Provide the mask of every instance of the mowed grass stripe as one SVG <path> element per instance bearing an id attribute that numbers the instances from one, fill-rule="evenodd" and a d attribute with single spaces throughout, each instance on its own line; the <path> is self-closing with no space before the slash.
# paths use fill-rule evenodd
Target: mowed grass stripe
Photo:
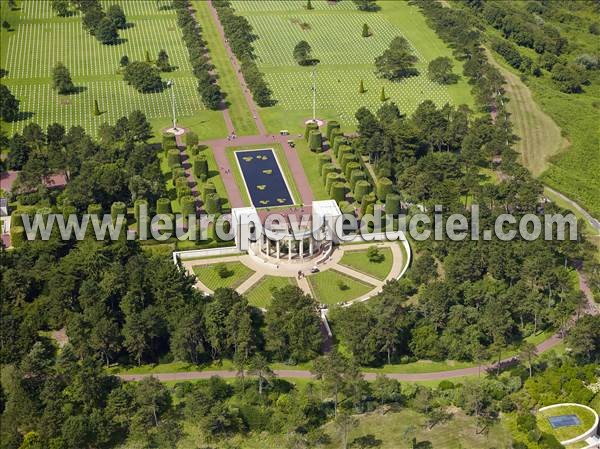
<path id="1" fill-rule="evenodd" d="M 298 11 L 304 11 L 307 3 L 305 0 L 267 0 L 259 1 L 235 0 L 231 2 L 236 11 L 247 13 L 252 12 L 271 12 L 276 11 L 287 12 L 295 10 Z M 332 3 L 326 0 L 313 0 L 312 5 L 315 11 L 326 10 L 332 11 L 351 10 L 356 10 L 355 3 L 348 1 L 343 1 L 336 3 Z"/>
<path id="2" fill-rule="evenodd" d="M 220 264 L 210 264 L 194 266 L 193 269 L 194 273 L 203 284 L 213 291 L 219 288 L 230 288 L 234 289 L 240 285 L 246 280 L 254 274 L 254 271 L 240 262 L 230 262 L 224 265 L 231 274 L 225 278 L 221 278 L 217 269 Z"/>
<path id="3" fill-rule="evenodd" d="M 70 21 L 62 23 L 28 23 L 20 25 L 16 35 L 9 37 L 9 55 L 5 64 L 8 71 L 7 79 L 22 80 L 28 78 L 47 78 L 51 76 L 51 70 L 57 62 L 62 61 L 69 69 L 72 76 L 88 76 L 113 75 L 118 71 L 120 58 L 127 54 L 131 60 L 145 60 L 147 50 L 152 60 L 156 58 L 159 51 L 164 48 L 169 55 L 171 64 L 177 67 L 179 71 L 191 71 L 181 34 L 174 18 L 159 19 L 137 19 L 132 28 L 121 31 L 120 36 L 127 41 L 117 45 L 103 45 L 83 29 L 80 21 Z"/>
<path id="4" fill-rule="evenodd" d="M 401 34 L 400 30 L 388 22 L 383 16 L 377 15 L 346 14 L 341 18 L 333 14 L 326 13 L 306 14 L 248 16 L 247 17 L 258 36 L 278 36 L 278 39 L 258 39 L 254 44 L 261 66 L 293 66 L 297 65 L 293 57 L 293 48 L 301 40 L 307 40 L 312 48 L 312 56 L 318 59 L 324 64 L 347 64 L 349 60 L 354 64 L 373 64 L 375 56 L 381 54 L 395 37 Z M 368 24 L 373 34 L 368 39 L 361 36 L 364 22 Z M 309 25 L 310 29 L 301 29 L 301 22 Z M 413 47 L 413 52 L 422 60 L 420 53 Z"/>
<path id="5" fill-rule="evenodd" d="M 245 292 L 244 296 L 246 296 L 248 303 L 256 307 L 266 309 L 270 306 L 274 290 L 282 288 L 289 285 L 297 285 L 294 278 L 274 276 L 264 276 L 253 286 L 249 290 Z"/>
<path id="6" fill-rule="evenodd" d="M 113 123 L 120 117 L 138 108 L 150 119 L 170 116 L 171 107 L 171 92 L 169 88 L 157 93 L 141 94 L 121 80 L 81 81 L 76 80 L 75 85 L 84 88 L 83 92 L 68 96 L 59 96 L 51 87 L 50 82 L 35 84 L 20 84 L 10 85 L 11 90 L 21 100 L 21 112 L 32 112 L 34 115 L 26 120 L 11 123 L 11 133 L 19 131 L 28 123 L 35 122 L 44 127 L 57 121 L 68 127 L 76 125 L 82 126 L 89 131 L 95 131 L 99 125 L 105 122 Z M 177 110 L 180 117 L 192 116 L 195 112 L 205 109 L 196 91 L 197 82 L 195 78 L 177 78 L 175 92 Z M 96 116 L 92 115 L 94 99 L 98 101 L 102 115 Z"/>
<path id="7" fill-rule="evenodd" d="M 345 250 L 339 264 L 380 280 L 384 280 L 389 274 L 391 270 L 393 262 L 393 256 L 392 251 L 388 248 L 380 248 L 379 251 L 385 258 L 380 262 L 372 262 L 367 258 L 368 250 Z"/>
<path id="8" fill-rule="evenodd" d="M 374 286 L 342 273 L 333 269 L 329 269 L 307 277 L 310 286 L 314 296 L 317 301 L 324 304 L 333 305 L 342 302 L 346 302 L 360 297 L 374 289 Z M 344 288 L 340 288 L 343 284 Z"/>

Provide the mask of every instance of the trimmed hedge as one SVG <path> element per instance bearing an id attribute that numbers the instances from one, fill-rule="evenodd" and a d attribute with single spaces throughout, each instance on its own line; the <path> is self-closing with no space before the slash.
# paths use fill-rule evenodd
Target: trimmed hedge
<path id="1" fill-rule="evenodd" d="M 328 194 L 330 190 L 333 183 L 338 181 L 340 179 L 340 175 L 335 172 L 331 172 L 333 173 L 328 173 L 325 180 L 325 187 Z"/>
<path id="2" fill-rule="evenodd" d="M 361 164 L 358 162 L 349 162 L 346 166 L 344 171 L 344 175 L 347 179 L 351 179 L 352 172 L 361 169 Z"/>
<path id="3" fill-rule="evenodd" d="M 335 155 L 339 162 L 339 160 L 346 154 L 353 154 L 353 150 L 350 146 L 346 144 L 343 144 L 338 146 L 337 154 L 336 152 Z"/>
<path id="4" fill-rule="evenodd" d="M 351 162 L 355 162 L 358 163 L 358 157 L 353 153 L 346 153 L 338 159 L 343 173 L 345 173 L 347 165 Z"/>
<path id="5" fill-rule="evenodd" d="M 354 190 L 354 194 L 355 200 L 359 203 L 363 202 L 362 201 L 363 197 L 371 192 L 371 185 L 365 180 L 359 180 L 358 182 L 357 180 Z"/>
<path id="6" fill-rule="evenodd" d="M 318 155 L 318 159 L 319 173 L 322 173 L 323 166 L 328 163 L 331 163 L 332 159 L 330 155 L 326 153 L 325 153 Z"/>
<path id="7" fill-rule="evenodd" d="M 167 159 L 169 167 L 173 167 L 181 164 L 180 155 L 180 154 L 179 150 L 175 149 L 169 149 L 167 155 Z"/>
<path id="8" fill-rule="evenodd" d="M 156 213 L 159 214 L 170 214 L 171 212 L 171 203 L 169 199 L 167 198 L 159 198 L 156 203 Z"/>
<path id="9" fill-rule="evenodd" d="M 181 167 L 175 167 L 171 170 L 173 186 L 174 185 L 175 187 L 177 179 L 181 178 L 185 178 L 185 171 L 186 170 Z"/>
<path id="10" fill-rule="evenodd" d="M 332 163 L 327 163 L 322 166 L 321 171 L 321 175 L 326 182 L 327 176 L 330 173 L 337 173 L 338 169 L 336 165 Z"/>
<path id="11" fill-rule="evenodd" d="M 369 206 L 374 205 L 376 201 L 376 197 L 374 193 L 372 192 L 363 196 L 362 198 L 360 212 L 361 210 L 361 215 L 363 215 L 368 212 Z"/>
<path id="12" fill-rule="evenodd" d="M 217 192 L 215 185 L 211 182 L 206 182 L 208 183 L 205 183 L 202 189 L 202 197 L 205 201 L 207 197 L 207 196 L 211 194 L 216 194 Z"/>
<path id="13" fill-rule="evenodd" d="M 181 201 L 182 198 L 186 196 L 190 196 L 192 195 L 192 191 L 190 187 L 186 185 L 187 186 L 182 186 L 177 188 L 176 190 L 177 194 L 177 198 Z"/>
<path id="14" fill-rule="evenodd" d="M 305 141 L 308 141 L 311 131 L 318 131 L 319 129 L 318 124 L 311 122 L 310 122 L 306 124 L 304 136 Z"/>
<path id="15" fill-rule="evenodd" d="M 17 248 L 21 247 L 26 240 L 26 236 L 24 227 L 20 226 L 14 226 L 11 219 L 11 229 L 10 227 L 11 243 L 12 247 Z"/>
<path id="16" fill-rule="evenodd" d="M 219 212 L 220 212 L 220 200 L 219 196 L 215 193 L 211 193 L 207 195 L 206 195 L 205 199 L 204 208 L 207 213 L 211 214 L 215 214 Z"/>
<path id="17" fill-rule="evenodd" d="M 148 205 L 148 204 L 147 200 L 143 199 L 139 199 L 134 202 L 134 217 L 138 222 L 140 219 L 140 210 L 141 206 L 145 205 L 146 207 L 146 214 L 149 214 Z"/>
<path id="18" fill-rule="evenodd" d="M 207 159 L 205 155 L 199 155 L 194 158 L 193 165 L 194 172 L 195 176 L 199 178 L 203 176 L 208 177 L 208 163 Z"/>
<path id="19" fill-rule="evenodd" d="M 177 148 L 176 138 L 174 134 L 168 133 L 164 133 L 162 136 L 162 147 L 164 151 L 168 152 L 168 150 L 175 149 Z"/>
<path id="20" fill-rule="evenodd" d="M 391 180 L 389 178 L 383 177 L 378 180 L 377 185 L 377 195 L 380 201 L 384 201 L 388 194 L 393 193 L 393 184 Z"/>
<path id="21" fill-rule="evenodd" d="M 99 204 L 89 204 L 87 208 L 87 213 L 91 215 L 95 215 L 100 218 L 103 212 L 102 206 Z"/>
<path id="22" fill-rule="evenodd" d="M 320 131 L 312 130 L 309 135 L 309 147 L 311 151 L 318 151 L 318 152 L 322 151 L 323 147 L 323 140 L 322 135 Z"/>
<path id="23" fill-rule="evenodd" d="M 385 213 L 391 215 L 396 215 L 400 214 L 401 210 L 401 197 L 397 194 L 391 193 L 386 196 L 385 201 Z"/>
<path id="24" fill-rule="evenodd" d="M 342 214 L 354 214 L 354 206 L 347 201 L 341 201 L 339 204 L 340 212 L 341 210 Z"/>
<path id="25" fill-rule="evenodd" d="M 352 190 L 354 191 L 356 184 L 359 180 L 366 180 L 366 176 L 364 172 L 363 171 L 359 169 L 354 169 L 350 174 L 349 180 L 351 187 Z"/>
<path id="26" fill-rule="evenodd" d="M 185 195 L 187 196 L 183 196 L 180 200 L 181 206 L 181 211 L 183 216 L 186 217 L 189 215 L 194 215 L 196 214 L 196 210 L 195 201 L 194 197 L 190 195 Z"/>
<path id="27" fill-rule="evenodd" d="M 333 139 L 333 144 L 331 147 L 334 155 L 337 157 L 338 152 L 341 145 L 348 145 L 348 140 L 341 134 L 339 135 L 336 135 Z"/>
<path id="28" fill-rule="evenodd" d="M 189 187 L 189 185 L 188 181 L 186 177 L 180 177 L 175 180 L 175 185 L 176 189 L 185 188 Z"/>
<path id="29" fill-rule="evenodd" d="M 341 127 L 338 121 L 329 121 L 326 126 L 326 136 L 328 141 L 331 141 L 332 136 L 332 132 L 337 129 L 340 129 Z"/>
<path id="30" fill-rule="evenodd" d="M 123 215 L 126 220 L 127 216 L 127 206 L 125 203 L 121 202 L 114 202 L 111 206 L 111 216 L 113 220 L 116 220 L 118 215 Z"/>
<path id="31" fill-rule="evenodd" d="M 346 192 L 346 187 L 344 183 L 342 182 L 337 181 L 332 184 L 330 194 L 331 198 L 335 200 L 336 202 L 340 203 L 340 202 L 345 200 Z"/>

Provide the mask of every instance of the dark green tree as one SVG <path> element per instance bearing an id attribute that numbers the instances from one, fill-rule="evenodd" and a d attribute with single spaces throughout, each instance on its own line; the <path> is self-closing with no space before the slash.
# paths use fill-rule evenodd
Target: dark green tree
<path id="1" fill-rule="evenodd" d="M 66 95 L 75 92 L 75 87 L 72 80 L 70 73 L 68 69 L 62 62 L 58 62 L 52 71 L 52 76 L 53 88 L 61 95 Z"/>
<path id="2" fill-rule="evenodd" d="M 0 83 L 0 118 L 5 121 L 9 122 L 13 121 L 17 119 L 19 115 L 19 102 L 6 85 Z"/>
<path id="3" fill-rule="evenodd" d="M 95 30 L 95 36 L 102 44 L 111 45 L 116 43 L 119 37 L 117 27 L 112 19 L 108 17 L 104 17 L 98 24 Z"/>
<path id="4" fill-rule="evenodd" d="M 106 15 L 114 24 L 117 29 L 125 29 L 127 26 L 127 22 L 125 14 L 121 6 L 117 4 L 112 4 L 108 9 Z"/>
<path id="5" fill-rule="evenodd" d="M 414 66 L 419 59 L 414 55 L 409 43 L 405 38 L 400 36 L 393 39 L 388 49 L 380 56 L 375 59 L 375 64 L 377 72 L 381 77 L 391 80 L 398 80 L 405 77 L 414 76 L 418 74 L 417 70 Z"/>

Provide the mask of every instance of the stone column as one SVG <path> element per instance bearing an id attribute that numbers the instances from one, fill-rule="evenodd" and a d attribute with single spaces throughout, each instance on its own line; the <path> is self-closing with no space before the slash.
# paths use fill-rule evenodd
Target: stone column
<path id="1" fill-rule="evenodd" d="M 299 242 L 299 254 L 301 259 L 304 259 L 304 239 L 301 239 Z"/>
<path id="2" fill-rule="evenodd" d="M 267 236 L 266 238 L 266 242 L 267 256 L 270 256 L 270 240 Z"/>
<path id="3" fill-rule="evenodd" d="M 312 256 L 314 248 L 313 239 L 312 235 L 310 236 L 309 237 L 309 255 Z"/>
<path id="4" fill-rule="evenodd" d="M 288 241 L 288 260 L 291 261 L 292 257 L 293 240 L 290 238 Z"/>
<path id="5" fill-rule="evenodd" d="M 276 243 L 276 248 L 277 258 L 279 261 L 280 257 L 280 240 L 277 240 Z"/>

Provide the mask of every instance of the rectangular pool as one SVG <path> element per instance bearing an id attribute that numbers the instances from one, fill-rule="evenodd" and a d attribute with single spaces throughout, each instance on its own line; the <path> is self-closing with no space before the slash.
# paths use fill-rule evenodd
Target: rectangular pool
<path id="1" fill-rule="evenodd" d="M 560 416 L 553 416 L 548 418 L 552 427 L 553 428 L 557 428 L 571 426 L 576 426 L 581 424 L 580 419 L 575 415 L 562 415 Z"/>
<path id="2" fill-rule="evenodd" d="M 262 208 L 292 205 L 294 204 L 294 200 L 276 155 L 273 149 L 260 149 L 256 150 L 241 150 L 235 151 L 235 156 L 243 178 L 249 196 L 253 206 L 257 208 Z"/>

